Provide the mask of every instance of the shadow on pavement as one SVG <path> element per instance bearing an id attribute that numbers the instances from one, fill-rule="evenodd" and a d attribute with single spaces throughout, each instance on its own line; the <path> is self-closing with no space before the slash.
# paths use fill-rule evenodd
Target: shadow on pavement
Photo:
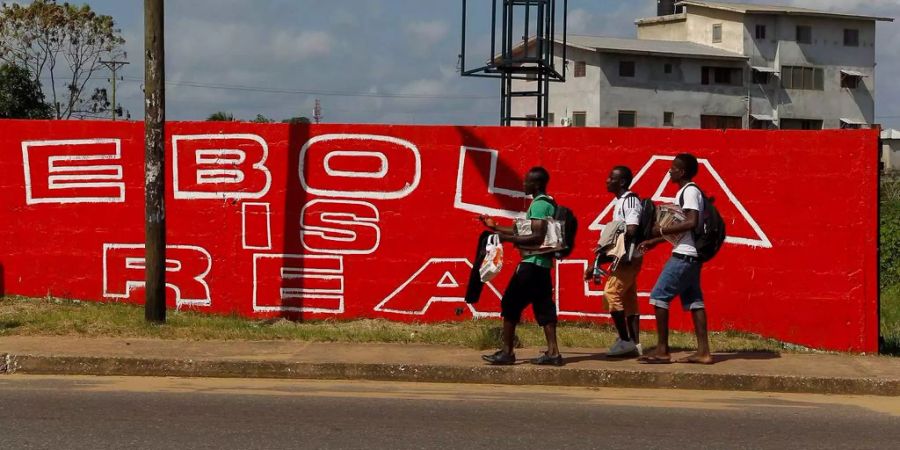
<path id="1" fill-rule="evenodd" d="M 781 358 L 780 354 L 776 352 L 764 351 L 757 351 L 753 352 L 730 352 L 726 353 L 718 352 L 713 352 L 713 358 L 715 363 L 719 363 L 731 360 L 768 360 Z M 578 353 L 564 352 L 565 362 L 571 364 L 588 361 L 599 361 L 616 363 L 621 362 L 629 362 L 635 360 L 637 357 L 633 355 L 618 357 L 607 356 L 606 352 L 596 353 Z M 675 359 L 674 354 L 686 351 L 694 351 L 691 349 L 673 348 L 671 352 L 673 355 L 673 363 Z M 652 351 L 651 347 L 647 352 Z"/>

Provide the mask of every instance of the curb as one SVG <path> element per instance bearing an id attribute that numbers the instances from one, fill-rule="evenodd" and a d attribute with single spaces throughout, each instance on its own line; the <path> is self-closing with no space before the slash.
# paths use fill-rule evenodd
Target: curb
<path id="1" fill-rule="evenodd" d="M 15 372 L 15 368 L 14 359 L 11 355 L 7 354 L 0 354 L 0 374 L 10 374 Z"/>
<path id="2" fill-rule="evenodd" d="M 900 396 L 900 379 L 798 377 L 794 376 L 665 372 L 646 372 L 629 370 L 533 368 L 519 367 L 415 365 L 399 364 L 321 363 L 201 360 L 6 355 L 0 362 L 0 374 L 126 376 L 312 379 L 520 385 L 541 385 L 575 387 L 640 388 L 776 392 L 818 394 Z"/>

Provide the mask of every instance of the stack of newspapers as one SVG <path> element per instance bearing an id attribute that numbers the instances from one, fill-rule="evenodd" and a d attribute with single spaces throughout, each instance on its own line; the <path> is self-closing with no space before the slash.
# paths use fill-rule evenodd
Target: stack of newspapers
<path id="1" fill-rule="evenodd" d="M 656 222 L 659 226 L 663 228 L 684 222 L 686 220 L 686 216 L 682 208 L 676 204 L 662 204 L 657 207 Z M 675 245 L 680 241 L 683 233 L 676 234 L 663 236 L 667 241 Z"/>

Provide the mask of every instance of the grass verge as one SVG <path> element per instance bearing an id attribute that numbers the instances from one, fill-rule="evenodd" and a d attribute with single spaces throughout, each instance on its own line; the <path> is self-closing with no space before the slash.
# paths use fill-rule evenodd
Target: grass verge
<path id="1" fill-rule="evenodd" d="M 143 320 L 143 308 L 127 304 L 83 302 L 50 298 L 34 299 L 19 297 L 0 298 L 0 336 L 57 336 L 116 337 L 197 340 L 291 340 L 321 342 L 371 343 L 416 343 L 449 345 L 480 349 L 496 348 L 500 341 L 500 322 L 493 320 L 479 320 L 430 324 L 409 324 L 378 320 L 292 322 L 285 320 L 250 320 L 234 316 L 222 316 L 170 311 L 166 326 L 149 325 Z M 561 323 L 559 329 L 560 344 L 564 347 L 607 349 L 617 337 L 609 325 Z M 785 345 L 777 341 L 736 332 L 711 333 L 712 344 L 715 351 L 784 351 Z M 543 332 L 534 324 L 524 324 L 517 332 L 524 346 L 539 346 L 544 344 Z M 672 347 L 680 349 L 691 349 L 695 347 L 694 335 L 676 332 L 671 338 Z M 656 344 L 655 333 L 642 333 L 642 341 L 646 349 Z"/>
<path id="2" fill-rule="evenodd" d="M 896 356 L 900 356 L 900 284 L 883 289 L 881 296 L 881 333 L 883 340 L 882 353 Z"/>

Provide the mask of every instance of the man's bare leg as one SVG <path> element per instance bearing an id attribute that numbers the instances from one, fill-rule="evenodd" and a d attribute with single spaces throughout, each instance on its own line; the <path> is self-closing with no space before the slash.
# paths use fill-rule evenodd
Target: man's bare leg
<path id="1" fill-rule="evenodd" d="M 503 323 L 502 344 L 503 344 L 502 349 L 505 353 L 510 355 L 514 354 L 515 337 L 516 337 L 515 331 L 518 323 L 505 319 Z"/>
<path id="2" fill-rule="evenodd" d="M 558 346 L 557 337 L 557 323 L 551 323 L 543 326 L 544 333 L 547 341 L 548 347 L 547 355 L 551 357 L 555 357 L 560 354 Z"/>
<path id="3" fill-rule="evenodd" d="M 656 306 L 655 310 L 658 339 L 658 343 L 655 349 L 649 354 L 638 359 L 638 361 L 648 363 L 665 363 L 670 362 L 671 358 L 669 352 L 669 347 L 668 343 L 669 331 L 668 327 L 669 321 L 669 313 L 668 309 L 663 308 Z"/>
<path id="4" fill-rule="evenodd" d="M 709 346 L 707 320 L 705 309 L 697 309 L 691 311 L 698 345 L 697 352 L 685 358 L 681 358 L 676 362 L 683 363 L 708 364 L 713 363 Z"/>

